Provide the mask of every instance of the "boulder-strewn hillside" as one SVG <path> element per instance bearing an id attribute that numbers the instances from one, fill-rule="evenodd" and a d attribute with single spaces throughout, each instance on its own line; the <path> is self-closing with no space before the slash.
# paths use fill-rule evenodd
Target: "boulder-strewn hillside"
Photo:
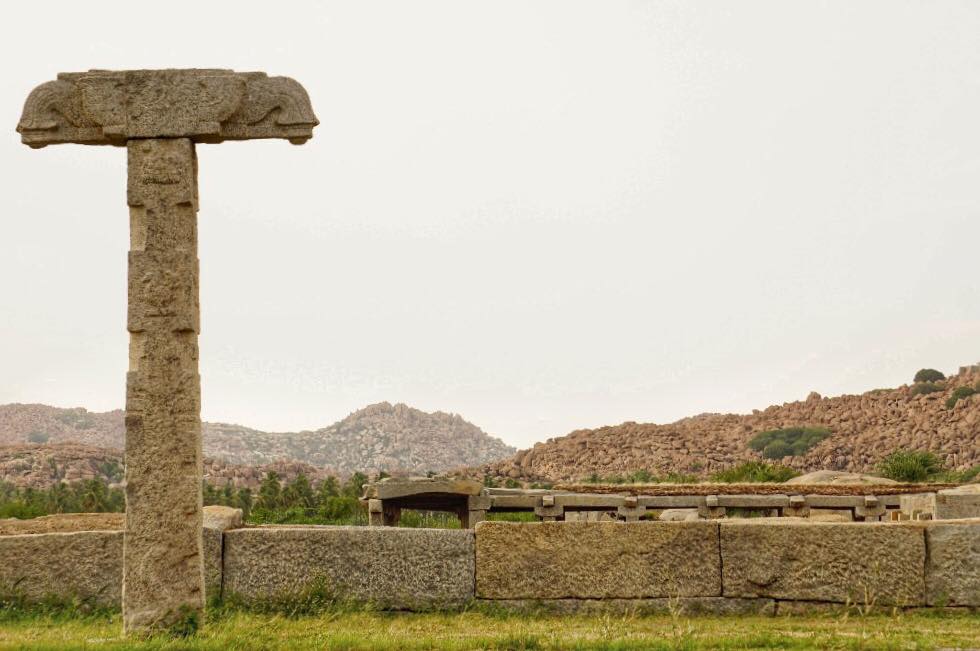
<path id="1" fill-rule="evenodd" d="M 783 404 L 745 415 L 723 414 L 702 414 L 665 425 L 626 422 L 620 425 L 574 431 L 517 453 L 513 458 L 483 466 L 476 474 L 527 480 L 561 481 L 585 478 L 594 473 L 605 477 L 642 470 L 658 474 L 684 472 L 705 475 L 744 461 L 760 459 L 760 454 L 746 447 L 751 437 L 763 431 L 796 426 L 826 427 L 832 434 L 803 455 L 785 457 L 779 462 L 802 471 L 827 469 L 868 472 L 886 455 L 900 448 L 932 451 L 939 455 L 949 469 L 965 469 L 980 463 L 980 394 L 958 400 L 951 410 L 944 405 L 957 387 L 975 387 L 980 379 L 980 367 L 972 365 L 946 381 L 944 390 L 914 396 L 911 386 L 825 399 L 814 393 L 804 401 Z"/>
<path id="2" fill-rule="evenodd" d="M 0 445 L 0 480 L 11 483 L 19 487 L 46 488 L 59 481 L 70 482 L 100 479 L 112 485 L 121 482 L 123 477 L 123 453 L 119 450 L 72 443 L 33 444 Z M 314 484 L 329 474 L 326 470 L 296 461 L 282 460 L 256 466 L 245 466 L 230 464 L 220 460 L 204 459 L 204 478 L 216 486 L 222 486 L 230 482 L 236 487 L 257 488 L 266 472 L 273 471 L 286 481 L 291 481 L 302 471 Z"/>
<path id="3" fill-rule="evenodd" d="M 324 429 L 291 433 L 270 433 L 235 425 L 212 423 L 202 424 L 205 456 L 231 464 L 257 466 L 280 460 L 292 460 L 344 474 L 356 471 L 397 471 L 423 474 L 428 471 L 440 471 L 463 465 L 480 465 L 512 455 L 516 450 L 457 415 L 442 412 L 426 413 L 406 405 L 383 402 L 367 407 Z M 122 450 L 124 438 L 123 412 L 119 410 L 103 413 L 93 413 L 81 408 L 66 409 L 34 404 L 0 405 L 0 444 L 49 443 L 71 443 Z"/>

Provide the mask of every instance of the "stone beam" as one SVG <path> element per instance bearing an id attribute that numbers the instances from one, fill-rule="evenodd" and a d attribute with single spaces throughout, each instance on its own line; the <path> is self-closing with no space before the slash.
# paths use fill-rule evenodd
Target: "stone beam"
<path id="1" fill-rule="evenodd" d="M 300 84 L 288 77 L 270 77 L 261 72 L 237 72 L 219 69 L 93 71 L 78 73 L 60 73 L 56 80 L 41 84 L 30 93 L 17 128 L 23 143 L 35 148 L 64 143 L 124 146 L 129 139 L 156 138 L 188 138 L 197 143 L 214 143 L 230 140 L 282 138 L 299 145 L 312 137 L 312 130 L 318 123 L 306 92 Z"/>

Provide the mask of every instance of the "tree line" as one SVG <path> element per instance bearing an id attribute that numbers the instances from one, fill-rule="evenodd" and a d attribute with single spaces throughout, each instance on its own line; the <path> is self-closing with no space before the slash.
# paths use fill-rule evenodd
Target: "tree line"
<path id="1" fill-rule="evenodd" d="M 352 524 L 366 522 L 366 512 L 359 499 L 369 478 L 364 473 L 356 472 L 343 481 L 331 475 L 314 484 L 302 473 L 286 483 L 276 472 L 269 471 L 256 491 L 246 487 L 237 488 L 229 483 L 218 486 L 205 480 L 202 487 L 204 504 L 229 506 L 242 509 L 247 520 L 258 523 L 291 523 Z M 126 509 L 123 489 L 110 485 L 106 479 L 95 478 L 68 483 L 59 481 L 44 489 L 17 486 L 0 480 L 0 518 L 16 518 L 25 519 L 60 513 L 93 513 L 122 512 Z"/>

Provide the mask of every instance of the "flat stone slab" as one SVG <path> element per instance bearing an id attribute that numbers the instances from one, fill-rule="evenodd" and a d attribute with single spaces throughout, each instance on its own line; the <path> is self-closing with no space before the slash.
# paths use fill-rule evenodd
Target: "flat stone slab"
<path id="1" fill-rule="evenodd" d="M 476 596 L 485 599 L 632 599 L 721 595 L 721 577 L 719 560 L 718 523 L 712 522 L 575 522 L 511 523 L 486 521 L 476 525 Z"/>
<path id="2" fill-rule="evenodd" d="M 422 494 L 435 493 L 453 494 L 463 496 L 480 495 L 483 487 L 478 481 L 462 479 L 424 478 L 412 478 L 408 479 L 390 478 L 378 482 L 366 485 L 363 499 L 391 499 Z"/>
<path id="3" fill-rule="evenodd" d="M 928 558 L 926 566 L 926 583 L 927 597 L 929 605 L 963 606 L 980 606 L 980 520 L 951 523 L 931 523 L 925 528 L 928 550 Z"/>
<path id="4" fill-rule="evenodd" d="M 32 534 L 81 531 L 97 531 L 120 530 L 124 528 L 125 518 L 124 513 L 74 513 L 72 514 L 57 514 L 22 520 L 16 518 L 0 519 L 0 535 Z"/>
<path id="5" fill-rule="evenodd" d="M 224 533 L 224 595 L 249 601 L 268 599 L 287 601 L 300 598 L 311 589 L 322 589 L 342 600 L 365 602 L 383 608 L 412 609 L 459 606 L 472 599 L 474 592 L 474 562 L 473 533 L 465 530 L 415 529 L 388 527 L 259 527 L 231 530 Z"/>
<path id="6" fill-rule="evenodd" d="M 50 598 L 67 601 L 75 599 L 101 606 L 119 607 L 121 603 L 123 539 L 123 531 L 90 531 L 80 532 L 13 535 L 0 537 L 0 594 L 11 594 L 35 602 Z"/>
<path id="7" fill-rule="evenodd" d="M 14 594 L 35 602 L 51 597 L 61 600 L 77 599 L 98 605 L 119 608 L 122 602 L 123 533 L 122 529 L 113 531 L 105 530 L 6 535 L 0 536 L 0 595 Z M 211 529 L 203 529 L 203 559 L 206 598 L 220 593 L 222 566 L 222 532 Z"/>
<path id="8" fill-rule="evenodd" d="M 761 598 L 807 601 L 892 604 L 902 606 L 917 606 L 925 603 L 924 563 L 926 558 L 925 535 L 921 526 L 886 523 L 817 523 L 794 519 L 767 518 L 754 520 L 733 520 L 720 522 L 724 593 L 726 597 Z"/>
<path id="9" fill-rule="evenodd" d="M 980 518 L 980 485 L 967 485 L 952 489 L 939 491 L 935 497 L 935 519 L 942 520 L 973 518 Z"/>

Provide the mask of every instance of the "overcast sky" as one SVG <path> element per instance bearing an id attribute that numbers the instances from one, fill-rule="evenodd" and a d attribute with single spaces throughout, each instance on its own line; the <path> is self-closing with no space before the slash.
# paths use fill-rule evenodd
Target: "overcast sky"
<path id="1" fill-rule="evenodd" d="M 98 68 L 222 67 L 291 76 L 306 86 L 321 124 L 304 147 L 273 140 L 199 146 L 203 417 L 275 431 L 322 427 L 369 403 L 385 400 L 455 412 L 518 447 L 584 427 L 635 421 L 667 422 L 699 412 L 742 412 L 804 397 L 812 389 L 829 396 L 903 384 L 923 365 L 951 371 L 980 357 L 980 2 L 574 1 L 250 3 L 222 2 L 6 4 L 0 30 L 3 204 L 0 220 L 0 402 L 36 402 L 101 410 L 123 407 L 127 341 L 125 319 L 128 222 L 124 149 L 59 145 L 36 151 L 21 145 L 14 128 L 30 88 L 62 72 Z"/>

